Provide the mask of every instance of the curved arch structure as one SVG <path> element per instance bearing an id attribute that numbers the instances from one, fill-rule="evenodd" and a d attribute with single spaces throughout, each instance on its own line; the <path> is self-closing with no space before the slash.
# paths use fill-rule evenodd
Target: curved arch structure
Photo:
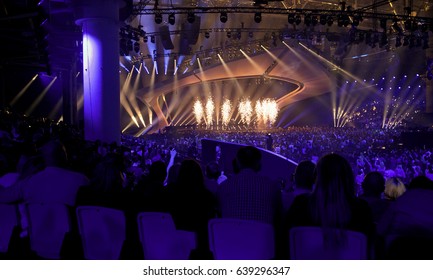
<path id="1" fill-rule="evenodd" d="M 202 71 L 195 71 L 178 79 L 175 83 L 173 81 L 155 86 L 152 90 L 149 87 L 138 90 L 136 93 L 137 98 L 142 98 L 153 110 L 157 116 L 157 120 L 153 125 L 153 129 L 160 129 L 168 126 L 168 122 L 161 109 L 158 102 L 158 97 L 182 88 L 199 83 L 230 79 L 262 77 L 266 77 L 283 81 L 294 84 L 298 87 L 287 93 L 277 100 L 280 109 L 292 103 L 311 97 L 320 95 L 329 92 L 331 88 L 331 80 L 323 66 L 317 63 L 317 58 L 313 57 L 305 51 L 285 47 L 276 49 L 271 52 L 267 52 L 251 57 L 229 62 L 225 64 L 221 64 Z"/>

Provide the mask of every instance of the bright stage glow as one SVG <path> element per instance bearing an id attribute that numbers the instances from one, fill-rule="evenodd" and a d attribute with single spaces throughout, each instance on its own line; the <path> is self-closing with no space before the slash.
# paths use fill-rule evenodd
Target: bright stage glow
<path id="1" fill-rule="evenodd" d="M 231 116 L 232 106 L 231 102 L 229 99 L 225 99 L 223 104 L 221 108 L 222 121 L 222 125 L 225 126 L 226 126 L 229 124 Z"/>
<path id="2" fill-rule="evenodd" d="M 199 100 L 195 100 L 197 101 L 194 103 L 193 109 L 197 124 L 201 124 L 201 122 L 204 116 L 204 111 L 202 103 Z"/>
<path id="3" fill-rule="evenodd" d="M 279 109 L 276 101 L 272 99 L 268 98 L 262 100 L 258 100 L 256 103 L 255 110 L 259 125 L 269 128 L 274 124 L 278 115 Z"/>
<path id="4" fill-rule="evenodd" d="M 249 99 L 245 99 L 241 101 L 240 102 L 238 108 L 239 113 L 241 117 L 241 123 L 248 125 L 250 125 L 252 118 L 253 112 L 253 108 L 250 100 Z"/>
<path id="5" fill-rule="evenodd" d="M 213 100 L 210 98 L 207 99 L 205 110 L 206 108 L 206 122 L 208 126 L 211 126 L 213 123 L 213 116 L 215 108 Z"/>

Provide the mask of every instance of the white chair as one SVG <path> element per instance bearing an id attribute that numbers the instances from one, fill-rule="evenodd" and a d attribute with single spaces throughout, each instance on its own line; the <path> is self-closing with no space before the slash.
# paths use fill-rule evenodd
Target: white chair
<path id="1" fill-rule="evenodd" d="M 191 252 L 196 246 L 196 240 L 195 233 L 181 230 L 177 230 L 170 214 L 157 212 L 140 212 L 137 218 L 140 238 L 143 248 L 144 258 L 151 260 L 184 260 L 188 259 Z"/>
<path id="2" fill-rule="evenodd" d="M 39 256 L 46 259 L 60 259 L 60 253 L 65 234 L 70 231 L 70 217 L 68 208 L 66 205 L 57 203 L 31 203 L 26 205 L 29 222 L 29 233 L 31 249 Z"/>
<path id="3" fill-rule="evenodd" d="M 323 230 L 319 227 L 295 227 L 290 230 L 289 236 L 290 244 L 290 257 L 294 260 L 360 260 L 367 259 L 368 254 L 367 239 L 363 233 L 347 230 L 342 230 L 344 238 L 340 244 L 336 244 L 330 247 L 325 244 Z"/>
<path id="4" fill-rule="evenodd" d="M 18 225 L 18 220 L 17 209 L 16 205 L 8 204 L 0 204 L 0 253 L 5 253 L 8 251 L 10 239 L 11 239 L 14 228 Z"/>
<path id="5" fill-rule="evenodd" d="M 124 213 L 120 210 L 95 206 L 80 206 L 76 208 L 78 227 L 82 242 L 84 254 L 84 258 L 91 260 L 110 260 L 119 259 L 123 244 L 125 240 L 125 236 L 126 226 Z"/>
<path id="6" fill-rule="evenodd" d="M 215 259 L 226 260 L 260 260 L 271 259 L 275 258 L 274 230 L 272 225 L 261 222 L 248 220 L 225 218 L 219 218 L 210 220 L 208 225 L 209 229 L 209 243 L 210 249 L 213 253 Z"/>

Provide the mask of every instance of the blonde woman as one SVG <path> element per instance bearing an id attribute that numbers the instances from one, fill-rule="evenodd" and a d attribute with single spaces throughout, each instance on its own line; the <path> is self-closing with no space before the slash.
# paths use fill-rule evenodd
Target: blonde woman
<path id="1" fill-rule="evenodd" d="M 403 194 L 406 190 L 406 188 L 403 182 L 397 177 L 391 177 L 386 180 L 385 184 L 385 188 L 384 192 L 385 198 L 391 200 L 395 200 Z"/>

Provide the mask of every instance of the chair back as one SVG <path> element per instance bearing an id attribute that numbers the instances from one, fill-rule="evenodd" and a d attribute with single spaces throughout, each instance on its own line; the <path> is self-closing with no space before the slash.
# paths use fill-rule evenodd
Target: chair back
<path id="1" fill-rule="evenodd" d="M 272 225 L 261 222 L 248 220 L 225 218 L 211 219 L 208 224 L 209 230 L 209 243 L 210 249 L 213 253 L 215 259 L 228 260 L 258 260 L 273 259 L 275 251 L 274 236 L 274 230 Z"/>
<path id="2" fill-rule="evenodd" d="M 343 242 L 330 246 L 325 243 L 323 229 L 320 227 L 295 227 L 290 230 L 289 236 L 290 244 L 290 257 L 294 260 L 360 260 L 367 259 L 368 255 L 367 238 L 363 233 L 347 230 L 340 230 L 340 232 L 344 237 Z"/>
<path id="3" fill-rule="evenodd" d="M 8 250 L 13 231 L 15 226 L 18 226 L 18 220 L 17 209 L 16 205 L 8 204 L 0 204 L 0 253 L 6 253 Z"/>
<path id="4" fill-rule="evenodd" d="M 31 249 L 39 256 L 46 259 L 60 259 L 60 253 L 65 234 L 70 231 L 70 219 L 68 206 L 58 203 L 30 203 L 26 205 L 29 222 L 29 233 Z"/>
<path id="5" fill-rule="evenodd" d="M 142 244 L 144 256 L 145 259 L 164 260 L 172 259 L 173 260 L 183 260 L 188 259 L 192 249 L 196 248 L 196 238 L 194 233 L 192 232 L 177 230 L 171 215 L 167 213 L 153 212 L 140 212 L 137 218 L 138 223 L 140 240 Z"/>
<path id="6" fill-rule="evenodd" d="M 84 254 L 85 259 L 94 260 L 112 260 L 119 259 L 124 241 L 126 237 L 126 225 L 124 212 L 120 210 L 96 206 L 79 206 L 76 210 L 79 233 L 81 237 Z"/>

